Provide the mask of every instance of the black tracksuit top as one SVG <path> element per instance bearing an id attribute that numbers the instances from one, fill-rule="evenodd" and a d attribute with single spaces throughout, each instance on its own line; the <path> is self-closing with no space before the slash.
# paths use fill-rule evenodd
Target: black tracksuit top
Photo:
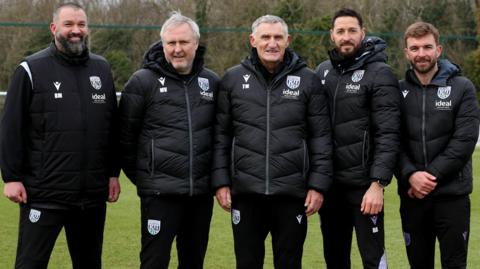
<path id="1" fill-rule="evenodd" d="M 472 163 L 471 156 L 474 150 L 478 137 L 480 112 L 475 93 L 475 88 L 471 81 L 461 75 L 458 67 L 447 60 L 439 60 L 439 70 L 428 85 L 422 85 L 418 80 L 413 70 L 406 71 L 406 79 L 400 81 L 402 118 L 402 148 L 396 174 L 399 184 L 399 194 L 406 197 L 409 186 L 408 180 L 411 174 L 416 171 L 426 171 L 437 177 L 438 184 L 428 197 L 449 197 L 469 194 L 472 190 Z"/>
<path id="2" fill-rule="evenodd" d="M 140 196 L 158 195 L 205 195 L 213 193 L 210 188 L 214 122 L 215 118 L 215 100 L 219 78 L 215 73 L 203 67 L 203 56 L 205 49 L 200 46 L 197 50 L 193 65 L 192 74 L 188 76 L 180 76 L 166 60 L 161 42 L 157 42 L 147 52 L 144 59 L 143 68 L 134 73 L 126 84 L 120 102 L 120 142 L 122 154 L 122 167 L 128 178 L 137 185 L 137 191 Z"/>
<path id="3" fill-rule="evenodd" d="M 213 181 L 213 187 L 230 186 L 234 195 L 241 194 L 282 195 L 304 198 L 308 189 L 314 189 L 324 192 L 328 190 L 331 180 L 331 134 L 326 97 L 318 78 L 292 50 L 287 49 L 283 67 L 270 80 L 265 78 L 265 72 L 262 72 L 255 49 L 251 55 L 240 64 L 228 70 L 222 78 L 217 104 L 217 120 L 215 132 L 215 147 Z"/>
<path id="4" fill-rule="evenodd" d="M 52 203 L 68 205 L 88 205 L 106 201 L 108 194 L 108 178 L 120 174 L 115 151 L 115 128 L 117 103 L 113 81 L 109 65 L 103 57 L 87 52 L 77 58 L 68 57 L 59 52 L 53 43 L 50 47 L 25 58 L 13 75 L 8 91 L 2 120 L 1 137 L 2 176 L 4 181 L 21 181 L 26 187 L 29 203 Z"/>

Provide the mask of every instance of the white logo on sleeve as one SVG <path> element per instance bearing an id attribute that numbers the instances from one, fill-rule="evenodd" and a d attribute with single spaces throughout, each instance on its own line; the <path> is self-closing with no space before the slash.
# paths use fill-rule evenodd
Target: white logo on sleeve
<path id="1" fill-rule="evenodd" d="M 324 70 L 324 78 L 328 75 L 329 71 L 329 69 L 325 69 L 327 70 Z"/>
<path id="2" fill-rule="evenodd" d="M 147 227 L 148 231 L 151 235 L 155 235 L 158 234 L 161 228 L 161 221 L 159 220 L 148 219 Z"/>
<path id="3" fill-rule="evenodd" d="M 243 76 L 243 77 L 245 81 L 245 82 L 249 82 L 248 81 L 250 77 L 250 74 L 246 74 L 244 75 Z"/>
<path id="4" fill-rule="evenodd" d="M 34 223 L 38 222 L 41 216 L 41 211 L 35 209 L 31 209 L 29 215 L 29 220 L 33 223 Z"/>
<path id="5" fill-rule="evenodd" d="M 232 221 L 234 225 L 240 224 L 239 223 L 241 219 L 240 215 L 240 211 L 235 209 L 232 209 Z"/>
<path id="6" fill-rule="evenodd" d="M 296 218 L 299 224 L 301 224 L 302 218 L 304 216 L 300 215 L 297 215 Z"/>
<path id="7" fill-rule="evenodd" d="M 408 96 L 409 90 L 406 89 L 402 91 L 403 97 L 406 98 L 407 94 Z"/>

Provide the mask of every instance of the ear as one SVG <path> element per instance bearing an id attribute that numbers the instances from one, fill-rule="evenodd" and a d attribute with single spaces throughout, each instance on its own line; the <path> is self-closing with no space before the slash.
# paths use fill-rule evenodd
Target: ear
<path id="1" fill-rule="evenodd" d="M 440 45 L 437 45 L 436 49 L 437 55 L 436 55 L 438 59 L 441 55 L 443 50 L 443 49 L 442 45 L 438 44 Z"/>
<path id="2" fill-rule="evenodd" d="M 50 30 L 53 36 L 54 35 L 55 35 L 56 26 L 54 22 L 51 22 L 50 25 Z"/>
<path id="3" fill-rule="evenodd" d="M 287 38 L 287 48 L 293 39 L 291 35 L 288 35 Z"/>
<path id="4" fill-rule="evenodd" d="M 252 47 L 255 47 L 255 38 L 253 34 L 250 34 L 249 38 L 250 44 Z"/>
<path id="5" fill-rule="evenodd" d="M 404 48 L 403 51 L 405 56 L 407 60 L 409 60 L 408 53 L 408 48 Z"/>
<path id="6" fill-rule="evenodd" d="M 333 43 L 334 42 L 333 33 L 333 29 L 330 29 L 330 39 Z"/>
<path id="7" fill-rule="evenodd" d="M 362 39 L 360 40 L 363 40 L 364 39 L 366 35 L 366 31 L 365 27 L 362 27 L 361 31 L 362 33 Z"/>

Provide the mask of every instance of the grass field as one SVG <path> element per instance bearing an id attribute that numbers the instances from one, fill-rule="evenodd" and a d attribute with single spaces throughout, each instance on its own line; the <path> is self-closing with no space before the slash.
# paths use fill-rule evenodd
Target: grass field
<path id="1" fill-rule="evenodd" d="M 138 254 L 140 247 L 139 200 L 135 193 L 133 185 L 122 177 L 122 194 L 118 203 L 108 205 L 103 257 L 103 267 L 107 269 L 126 269 L 139 268 L 139 261 Z M 235 267 L 232 236 L 229 215 L 215 205 L 214 213 L 211 226 L 209 246 L 205 263 L 205 269 L 230 269 Z M 400 222 L 399 212 L 399 201 L 396 191 L 396 184 L 392 183 L 387 189 L 385 199 L 385 214 L 386 248 L 389 268 L 408 268 Z M 16 246 L 18 227 L 18 206 L 10 202 L 3 196 L 0 201 L 0 269 L 6 269 L 13 268 Z M 468 268 L 480 268 L 480 152 L 478 148 L 474 155 L 474 163 L 475 183 L 474 192 L 471 197 L 472 205 L 471 225 L 468 264 Z M 303 268 L 307 269 L 316 268 L 325 268 L 323 257 L 322 240 L 319 225 L 318 214 L 309 218 L 309 229 L 304 248 Z M 61 269 L 72 268 L 63 232 L 58 240 L 50 261 L 49 269 Z M 352 251 L 352 268 L 362 268 L 355 242 Z M 266 249 L 265 268 L 273 268 L 270 242 L 266 241 Z M 175 251 L 173 246 L 170 268 L 176 268 L 177 264 Z M 437 250 L 437 260 L 435 268 L 440 268 Z"/>

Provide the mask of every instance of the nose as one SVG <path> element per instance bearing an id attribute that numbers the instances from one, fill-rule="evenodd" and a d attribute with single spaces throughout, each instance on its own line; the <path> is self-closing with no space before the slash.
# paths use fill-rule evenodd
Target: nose
<path id="1" fill-rule="evenodd" d="M 174 51 L 177 52 L 181 52 L 182 48 L 180 43 L 178 41 L 176 44 L 175 42 Z"/>
<path id="2" fill-rule="evenodd" d="M 79 26 L 78 25 L 74 25 L 72 28 L 71 32 L 75 34 L 80 34 L 81 32 L 81 30 Z"/>

